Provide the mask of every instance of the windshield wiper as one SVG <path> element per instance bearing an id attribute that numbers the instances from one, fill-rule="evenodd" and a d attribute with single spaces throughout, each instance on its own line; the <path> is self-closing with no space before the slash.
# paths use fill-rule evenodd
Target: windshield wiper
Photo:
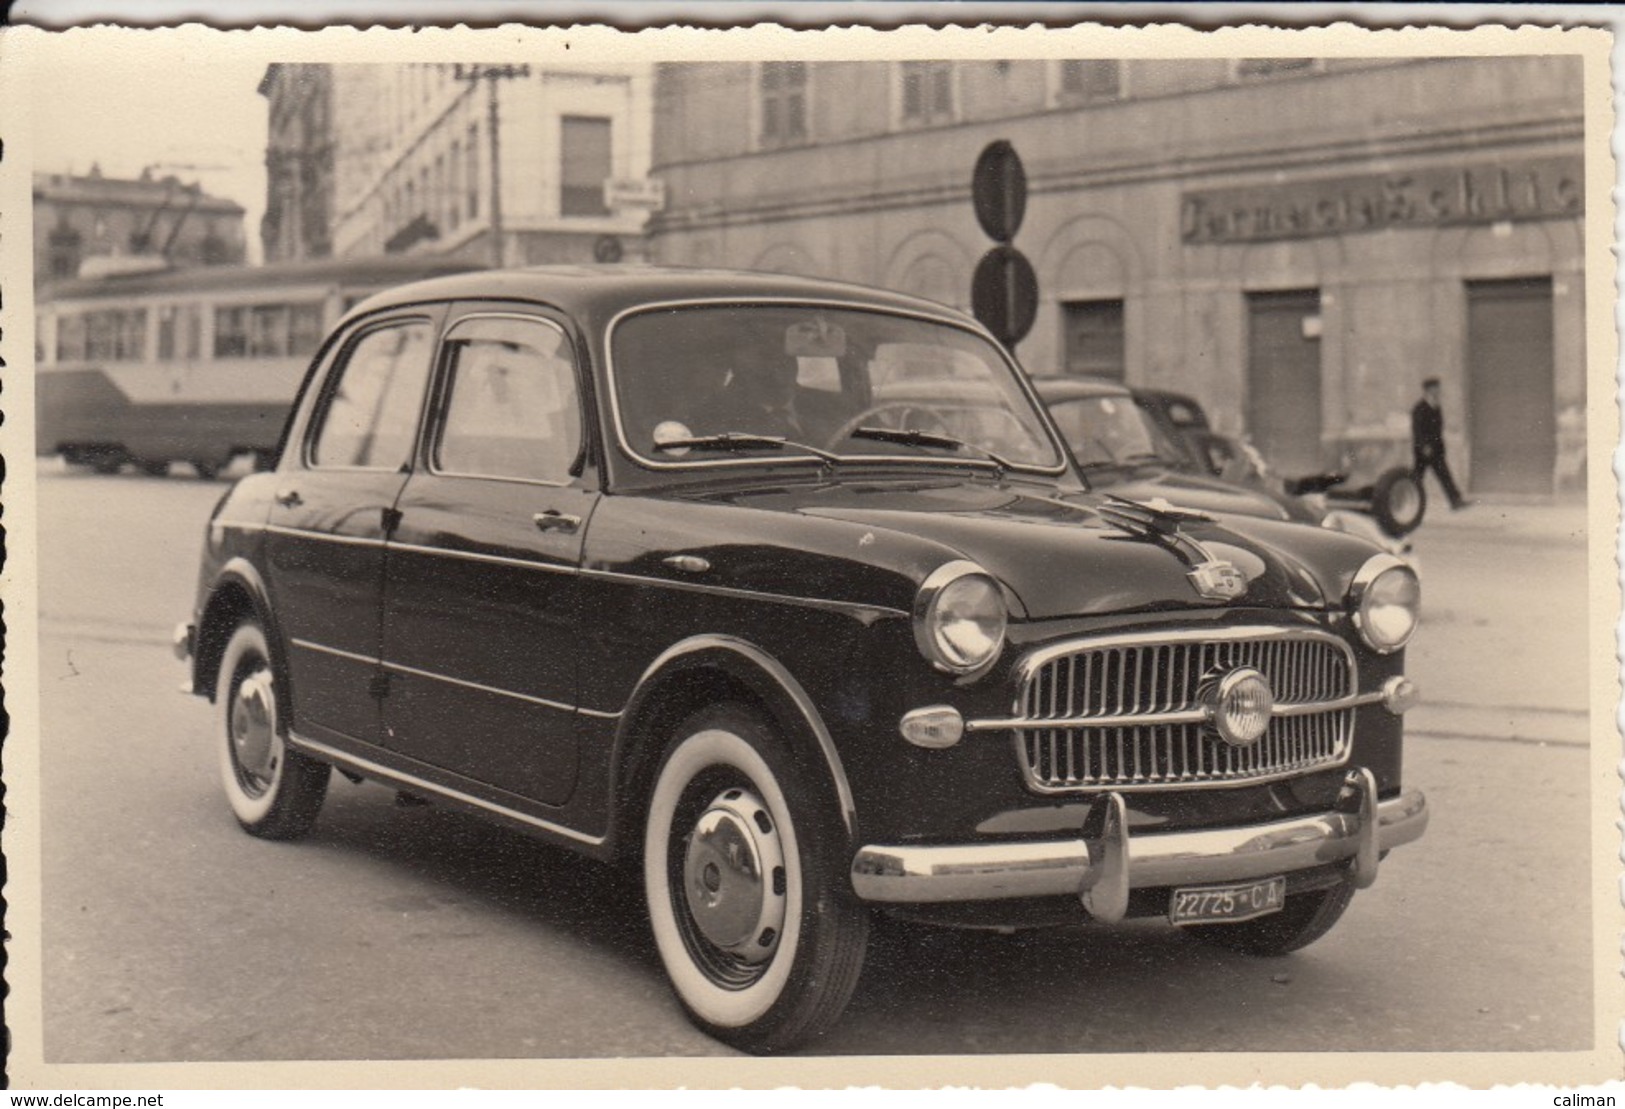
<path id="1" fill-rule="evenodd" d="M 770 450 L 797 449 L 832 466 L 839 461 L 839 456 L 828 451 L 782 437 L 740 432 L 724 432 L 714 434 L 658 441 L 655 445 L 657 450 L 668 451 L 681 449 L 712 450 L 728 452 L 766 449 Z"/>
<path id="2" fill-rule="evenodd" d="M 969 443 L 949 435 L 927 432 L 912 428 L 895 429 L 870 426 L 860 426 L 849 433 L 849 437 L 856 439 L 868 439 L 905 445 L 930 447 L 952 450 L 967 450 L 979 453 L 994 465 L 998 477 L 1015 465 L 993 451 Z"/>

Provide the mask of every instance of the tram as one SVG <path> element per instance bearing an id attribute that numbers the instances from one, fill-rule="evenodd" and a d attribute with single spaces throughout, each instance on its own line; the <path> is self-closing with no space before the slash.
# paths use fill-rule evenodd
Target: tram
<path id="1" fill-rule="evenodd" d="M 36 450 L 109 474 L 129 463 L 149 474 L 163 474 L 174 460 L 189 463 L 201 477 L 212 478 L 234 458 L 247 454 L 263 465 L 274 455 L 286 415 L 310 360 L 330 328 L 345 311 L 374 292 L 409 281 L 479 268 L 465 261 L 423 256 L 389 256 L 235 267 L 209 266 L 113 273 L 58 282 L 43 292 L 37 307 Z"/>

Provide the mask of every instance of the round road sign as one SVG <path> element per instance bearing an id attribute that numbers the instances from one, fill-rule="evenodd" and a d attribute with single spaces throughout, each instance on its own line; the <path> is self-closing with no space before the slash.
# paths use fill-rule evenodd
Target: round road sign
<path id="1" fill-rule="evenodd" d="M 1031 264 L 1020 251 L 1010 245 L 1000 245 L 989 250 L 976 266 L 972 284 L 972 306 L 974 315 L 1007 347 L 1012 347 L 1028 334 L 1036 317 L 1038 290 L 1036 274 Z"/>
<path id="2" fill-rule="evenodd" d="M 1007 140 L 998 140 L 988 145 L 979 155 L 973 172 L 972 193 L 973 206 L 979 225 L 989 237 L 1000 243 L 1008 243 L 1013 239 L 1024 217 L 1027 192 L 1027 183 L 1024 168 L 1012 145 Z"/>

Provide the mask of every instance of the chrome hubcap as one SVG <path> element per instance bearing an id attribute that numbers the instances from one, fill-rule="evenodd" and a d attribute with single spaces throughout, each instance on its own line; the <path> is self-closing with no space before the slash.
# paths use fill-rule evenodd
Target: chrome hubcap
<path id="1" fill-rule="evenodd" d="M 688 911 L 700 933 L 711 944 L 748 963 L 764 962 L 773 955 L 783 930 L 785 915 L 785 869 L 779 832 L 765 806 L 754 794 L 742 789 L 730 789 L 716 797 L 696 821 L 688 845 L 682 876 Z"/>
<path id="2" fill-rule="evenodd" d="M 261 783 L 270 781 L 275 774 L 280 745 L 277 735 L 275 703 L 272 674 L 264 668 L 252 672 L 239 683 L 232 701 L 230 717 L 230 736 L 236 762 L 246 776 Z"/>

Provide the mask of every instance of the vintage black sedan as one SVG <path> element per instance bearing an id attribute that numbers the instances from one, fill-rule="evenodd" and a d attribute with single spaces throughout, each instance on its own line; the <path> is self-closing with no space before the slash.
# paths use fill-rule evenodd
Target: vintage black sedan
<path id="1" fill-rule="evenodd" d="M 1252 520 L 1241 531 L 1168 503 L 1091 492 L 1017 366 L 976 322 L 942 306 L 868 288 L 771 275 L 606 267 L 537 269 L 446 277 L 400 288 L 358 305 L 323 344 L 294 406 L 274 470 L 239 481 L 209 519 L 195 612 L 176 634 L 195 692 L 213 703 L 220 776 L 236 820 L 259 837 L 297 838 L 316 821 L 332 771 L 495 819 L 595 857 L 639 861 L 653 937 L 679 1001 L 702 1029 L 750 1051 L 784 1051 L 829 1027 L 856 988 L 874 911 L 957 925 L 1007 927 L 1161 917 L 1201 940 L 1263 955 L 1291 952 L 1329 930 L 1390 849 L 1420 837 L 1428 819 L 1424 795 L 1401 784 L 1401 715 L 1415 698 L 1402 661 L 1419 613 L 1419 582 L 1404 563 L 1351 536 L 1284 521 Z"/>

